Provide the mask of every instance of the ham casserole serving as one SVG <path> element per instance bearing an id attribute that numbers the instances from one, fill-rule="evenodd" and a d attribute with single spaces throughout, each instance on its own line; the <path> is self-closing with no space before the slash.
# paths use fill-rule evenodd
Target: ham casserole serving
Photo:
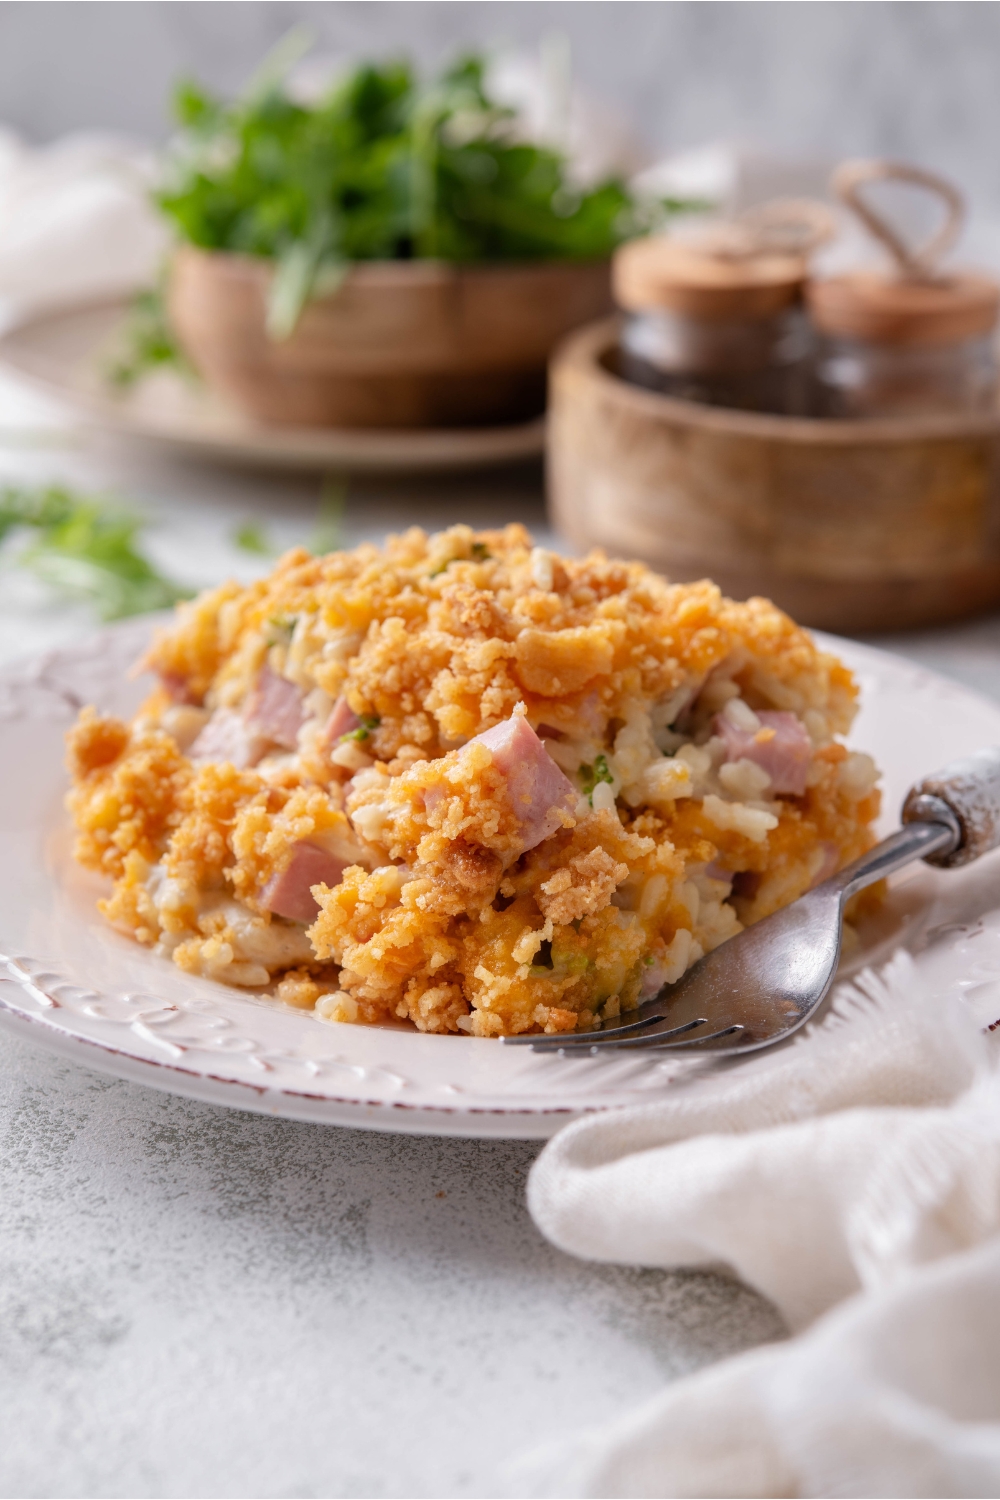
<path id="1" fill-rule="evenodd" d="M 157 636 L 146 661 L 161 683 L 130 725 L 86 709 L 69 736 L 78 859 L 115 881 L 101 909 L 111 923 L 192 973 L 271 994 L 326 1020 L 371 1023 L 407 1018 L 421 1030 L 486 1035 L 592 1029 L 652 996 L 730 935 L 796 897 L 869 847 L 879 802 L 873 760 L 840 744 L 855 712 L 856 688 L 849 672 L 766 599 L 730 602 L 709 582 L 671 586 L 642 566 L 593 556 L 574 562 L 537 547 L 519 525 L 480 534 L 460 525 L 433 537 L 415 529 L 386 543 L 328 555 L 287 554 L 269 578 L 246 588 L 231 582 L 180 608 L 175 623 Z"/>

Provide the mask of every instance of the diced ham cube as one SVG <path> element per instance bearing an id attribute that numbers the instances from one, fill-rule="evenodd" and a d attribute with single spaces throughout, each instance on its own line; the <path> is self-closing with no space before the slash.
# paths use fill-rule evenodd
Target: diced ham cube
<path id="1" fill-rule="evenodd" d="M 713 725 L 714 733 L 722 738 L 725 744 L 727 761 L 750 760 L 769 775 L 773 792 L 800 796 L 806 791 L 806 779 L 812 752 L 812 744 L 807 730 L 794 714 L 783 711 L 762 711 L 757 714 L 761 727 L 756 731 L 737 726 L 725 712 L 716 716 Z"/>
<path id="2" fill-rule="evenodd" d="M 304 719 L 302 695 L 297 687 L 265 666 L 262 670 L 241 714 L 230 708 L 217 709 L 191 746 L 188 755 L 194 761 L 226 761 L 241 769 L 253 768 L 274 745 L 290 750 L 296 748 L 298 731 Z"/>
<path id="3" fill-rule="evenodd" d="M 577 793 L 570 781 L 550 756 L 524 716 L 516 714 L 509 719 L 480 734 L 471 742 L 485 745 L 492 753 L 493 763 L 505 777 L 512 808 L 520 822 L 522 852 L 532 849 L 563 825 L 561 811 L 572 811 L 577 801 Z"/>
<path id="4" fill-rule="evenodd" d="M 327 744 L 335 746 L 343 736 L 352 732 L 360 726 L 361 720 L 350 708 L 344 696 L 340 695 L 337 699 L 324 726 L 323 737 Z"/>
<path id="5" fill-rule="evenodd" d="M 321 884 L 332 886 L 338 884 L 349 861 L 338 857 L 326 849 L 307 841 L 295 844 L 289 865 L 282 873 L 273 877 L 264 888 L 261 899 L 265 909 L 276 915 L 298 922 L 313 923 L 319 908 L 310 890 L 313 886 Z"/>
<path id="6" fill-rule="evenodd" d="M 265 665 L 262 669 L 244 707 L 244 718 L 249 731 L 282 748 L 291 750 L 296 748 L 298 734 L 305 717 L 301 692 L 297 686 Z"/>
<path id="7" fill-rule="evenodd" d="M 192 761 L 229 762 L 241 770 L 255 766 L 266 751 L 268 743 L 265 738 L 249 729 L 242 715 L 229 708 L 218 708 L 186 752 Z"/>

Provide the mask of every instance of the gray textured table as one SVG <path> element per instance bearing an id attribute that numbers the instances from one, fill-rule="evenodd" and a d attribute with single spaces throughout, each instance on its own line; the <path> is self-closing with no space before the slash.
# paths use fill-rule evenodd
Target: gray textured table
<path id="1" fill-rule="evenodd" d="M 548 1437 L 615 1414 L 686 1370 L 783 1333 L 772 1308 L 723 1276 L 590 1266 L 562 1255 L 542 1241 L 523 1208 L 524 1181 L 538 1146 L 379 1135 L 277 1121 L 195 1104 L 91 1073 L 3 1036 L 0 1040 L 0 1491 L 3 1495 L 414 1496 L 503 1494 L 510 1459 Z M 61 479 L 127 496 L 155 521 L 149 547 L 176 575 L 202 585 L 232 570 L 251 577 L 260 564 L 231 545 L 235 526 L 264 518 L 281 546 L 307 537 L 319 497 L 316 481 L 197 469 L 103 442 L 69 440 L 63 415 L 0 383 L 0 481 Z M 344 544 L 412 524 L 519 519 L 544 534 L 539 475 L 528 471 L 483 479 L 353 485 L 344 520 Z M 0 599 L 0 660 L 65 640 L 89 624 L 85 611 L 57 605 L 29 578 L 4 573 Z M 1000 698 L 1000 620 L 886 643 Z"/>

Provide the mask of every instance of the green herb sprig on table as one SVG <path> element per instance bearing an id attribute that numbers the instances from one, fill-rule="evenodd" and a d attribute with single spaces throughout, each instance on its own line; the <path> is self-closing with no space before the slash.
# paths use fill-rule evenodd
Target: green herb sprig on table
<path id="1" fill-rule="evenodd" d="M 241 98 L 227 104 L 190 81 L 178 88 L 174 108 L 182 130 L 168 155 L 156 200 L 181 240 L 208 250 L 237 252 L 270 259 L 276 264 L 269 311 L 270 331 L 278 338 L 290 333 L 309 297 L 334 288 L 351 261 L 433 258 L 459 263 L 606 258 L 622 240 L 655 227 L 672 210 L 689 206 L 668 200 L 641 204 L 618 177 L 584 190 L 574 183 L 568 160 L 558 151 L 519 139 L 517 114 L 489 97 L 484 59 L 470 55 L 424 86 L 406 62 L 359 66 L 313 105 L 300 102 L 288 91 L 281 66 L 265 67 Z"/>
<path id="2" fill-rule="evenodd" d="M 24 533 L 24 544 L 4 553 L 61 593 L 93 602 L 105 621 L 169 607 L 192 592 L 162 575 L 137 547 L 137 538 L 143 526 L 141 519 L 92 498 L 79 497 L 63 486 L 33 487 L 0 487 L 0 543 L 10 543 L 18 533 Z"/>
<path id="3" fill-rule="evenodd" d="M 347 502 L 347 482 L 341 478 L 327 475 L 322 485 L 314 530 L 306 545 L 308 550 L 318 557 L 337 550 L 343 545 L 343 525 Z"/>
<path id="4" fill-rule="evenodd" d="M 343 524 L 347 501 L 347 482 L 339 477 L 327 476 L 322 483 L 314 528 L 311 535 L 302 543 L 314 556 L 321 556 L 339 549 L 343 544 Z M 264 526 L 259 521 L 247 520 L 235 526 L 230 535 L 232 543 L 243 552 L 262 557 L 277 557 L 280 550 Z"/>
<path id="5" fill-rule="evenodd" d="M 155 368 L 169 368 L 190 375 L 191 371 L 174 339 L 167 316 L 164 295 L 160 287 L 137 292 L 132 298 L 120 337 L 119 348 L 107 365 L 107 379 L 120 391 L 128 391 L 143 377 Z"/>
<path id="6" fill-rule="evenodd" d="M 276 555 L 276 550 L 263 526 L 256 521 L 247 521 L 235 527 L 231 534 L 233 545 L 245 552 L 255 556 L 270 557 Z"/>

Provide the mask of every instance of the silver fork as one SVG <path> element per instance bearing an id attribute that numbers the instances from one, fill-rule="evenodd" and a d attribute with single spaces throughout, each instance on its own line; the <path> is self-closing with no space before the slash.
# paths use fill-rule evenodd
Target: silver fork
<path id="1" fill-rule="evenodd" d="M 1000 749 L 986 749 L 923 780 L 908 792 L 901 814 L 902 827 L 856 861 L 791 904 L 745 930 L 699 960 L 681 979 L 638 1008 L 626 1023 L 586 1034 L 503 1036 L 503 1044 L 574 1056 L 601 1054 L 613 1050 L 679 1049 L 736 1054 L 758 1050 L 783 1040 L 808 1022 L 832 986 L 840 954 L 844 905 L 850 897 L 917 858 L 947 868 L 965 865 L 1000 844 Z"/>

